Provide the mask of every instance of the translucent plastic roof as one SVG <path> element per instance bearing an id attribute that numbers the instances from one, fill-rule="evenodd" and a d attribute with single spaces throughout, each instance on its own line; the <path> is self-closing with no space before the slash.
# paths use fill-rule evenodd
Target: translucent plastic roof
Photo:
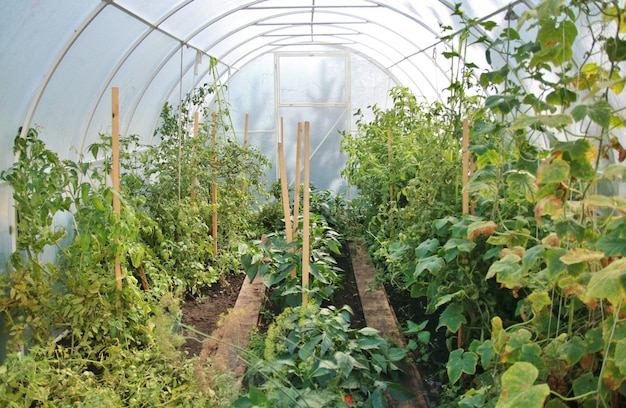
<path id="1" fill-rule="evenodd" d="M 3 151 L 9 151 L 11 140 L 19 126 L 45 125 L 49 133 L 56 134 L 59 148 L 73 146 L 80 150 L 99 132 L 106 131 L 110 117 L 109 89 L 114 85 L 120 87 L 122 131 L 150 135 L 164 101 L 176 101 L 181 88 L 186 93 L 196 85 L 207 81 L 209 57 L 217 58 L 219 72 L 224 82 L 262 55 L 278 51 L 301 50 L 308 47 L 329 46 L 361 55 L 377 65 L 398 83 L 409 87 L 428 98 L 436 98 L 446 80 L 445 69 L 436 58 L 447 46 L 440 38 L 442 31 L 440 24 L 456 27 L 458 22 L 451 15 L 455 4 L 446 0 L 393 0 L 389 1 L 355 0 L 83 0 L 46 1 L 42 0 L 7 0 L 0 3 L 0 69 L 2 73 L 0 97 L 0 121 Z M 507 8 L 512 7 L 520 12 L 532 5 L 529 1 L 506 2 L 493 0 L 467 1 L 461 7 L 470 18 L 488 18 L 502 23 Z M 11 154 L 1 156 L 2 168 L 11 163 Z"/>

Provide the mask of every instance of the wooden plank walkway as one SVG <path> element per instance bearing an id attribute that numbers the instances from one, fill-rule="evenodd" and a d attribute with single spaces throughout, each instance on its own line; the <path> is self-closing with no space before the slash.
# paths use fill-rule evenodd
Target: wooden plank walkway
<path id="1" fill-rule="evenodd" d="M 239 355 L 239 350 L 248 348 L 249 342 L 249 333 L 258 325 L 260 309 L 264 302 L 265 290 L 262 279 L 258 278 L 251 284 L 246 277 L 234 307 L 224 319 L 221 326 L 212 333 L 212 337 L 204 340 L 203 351 L 204 357 L 210 356 L 214 364 L 223 372 L 230 372 L 237 378 L 239 387 L 246 370 L 246 363 Z M 377 329 L 383 338 L 392 339 L 397 345 L 402 347 L 406 346 L 406 341 L 399 331 L 397 318 L 388 300 L 384 287 L 376 284 L 375 269 L 368 260 L 366 251 L 357 245 L 351 244 L 352 263 L 362 307 L 365 317 L 367 326 Z M 408 361 L 403 361 L 399 366 L 405 372 L 400 381 L 404 387 L 416 396 L 409 401 L 392 401 L 392 407 L 399 408 L 430 408 L 421 376 L 414 364 Z"/>
<path id="2" fill-rule="evenodd" d="M 393 309 L 390 305 L 384 286 L 376 284 L 376 270 L 368 260 L 366 251 L 358 245 L 351 244 L 352 262 L 356 281 L 367 326 L 377 329 L 383 338 L 391 338 L 398 346 L 405 347 L 406 341 L 399 331 L 397 318 Z M 398 365 L 404 372 L 400 383 L 416 397 L 407 401 L 393 401 L 393 406 L 397 408 L 426 408 L 430 407 L 424 388 L 424 384 L 421 376 L 415 365 L 409 361 L 405 361 Z"/>
<path id="3" fill-rule="evenodd" d="M 252 284 L 246 276 L 234 306 L 223 320 L 220 326 L 212 334 L 211 338 L 207 338 L 204 342 L 202 350 L 206 349 L 214 364 L 224 373 L 232 373 L 237 380 L 237 384 L 240 388 L 247 366 L 246 361 L 240 357 L 239 350 L 248 349 L 251 331 L 258 325 L 260 309 L 264 302 L 265 288 L 262 278 L 257 278 Z"/>

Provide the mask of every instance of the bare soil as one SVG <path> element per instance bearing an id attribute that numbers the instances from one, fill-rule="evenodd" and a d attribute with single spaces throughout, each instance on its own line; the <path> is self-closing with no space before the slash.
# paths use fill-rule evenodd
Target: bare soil
<path id="1" fill-rule="evenodd" d="M 197 296 L 186 295 L 184 301 L 182 319 L 183 324 L 189 326 L 202 333 L 209 335 L 216 329 L 221 318 L 225 316 L 229 309 L 233 308 L 245 277 L 245 274 L 232 274 L 225 277 L 220 281 L 205 289 Z M 192 332 L 185 330 L 184 334 L 187 338 L 186 342 L 181 348 L 191 356 L 199 355 L 202 349 L 202 342 L 204 338 Z"/>

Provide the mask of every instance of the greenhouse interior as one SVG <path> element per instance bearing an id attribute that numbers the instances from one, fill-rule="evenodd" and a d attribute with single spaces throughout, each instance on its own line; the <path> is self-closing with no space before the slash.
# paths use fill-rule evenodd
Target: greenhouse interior
<path id="1" fill-rule="evenodd" d="M 0 2 L 0 260 L 0 405 L 6 407 L 503 407 L 626 407 L 626 3 L 616 0 L 222 0 L 7 0 Z"/>

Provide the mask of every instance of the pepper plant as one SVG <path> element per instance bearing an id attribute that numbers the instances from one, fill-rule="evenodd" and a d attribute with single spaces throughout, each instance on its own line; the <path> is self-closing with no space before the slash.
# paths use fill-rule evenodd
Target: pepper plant
<path id="1" fill-rule="evenodd" d="M 249 375 L 259 380 L 252 384 L 248 394 L 235 401 L 232 407 L 335 407 L 356 406 L 387 407 L 384 391 L 389 391 L 397 400 L 410 399 L 410 394 L 396 382 L 400 370 L 396 363 L 404 358 L 406 353 L 404 349 L 392 346 L 372 328 L 350 329 L 350 310 L 346 305 L 342 308 L 323 308 L 314 303 L 304 307 L 300 306 L 286 309 L 277 317 L 268 330 L 263 358 L 249 368 Z"/>

